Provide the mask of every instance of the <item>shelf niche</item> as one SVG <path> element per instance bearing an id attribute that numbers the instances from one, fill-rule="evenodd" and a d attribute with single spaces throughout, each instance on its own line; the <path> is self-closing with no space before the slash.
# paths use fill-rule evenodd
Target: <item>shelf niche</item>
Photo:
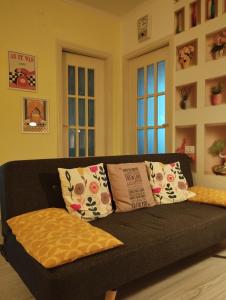
<path id="1" fill-rule="evenodd" d="M 178 34 L 184 31 L 185 27 L 185 15 L 184 8 L 182 8 L 178 10 L 175 13 L 175 33 Z"/>
<path id="2" fill-rule="evenodd" d="M 192 160 L 192 165 L 191 165 L 193 173 L 194 172 L 196 172 L 196 125 L 190 125 L 186 126 L 176 126 L 175 136 L 176 144 L 176 152 L 179 153 L 186 153 Z"/>
<path id="3" fill-rule="evenodd" d="M 176 66 L 176 70 L 181 70 L 197 65 L 197 54 L 198 44 L 197 40 L 193 40 L 191 41 L 186 43 L 178 46 L 176 49 L 177 53 L 176 57 L 177 59 Z"/>
<path id="4" fill-rule="evenodd" d="M 222 76 L 222 77 L 213 78 L 211 79 L 207 79 L 205 83 L 205 104 L 206 106 L 215 105 L 226 104 L 226 76 Z M 213 87 L 219 88 L 218 87 L 220 86 L 222 89 L 221 96 L 219 96 L 212 98 L 212 94 L 211 91 Z M 219 101 L 222 100 L 222 102 Z"/>
<path id="5" fill-rule="evenodd" d="M 190 28 L 195 27 L 201 23 L 201 7 L 200 0 L 197 0 L 191 3 L 190 4 Z"/>
<path id="6" fill-rule="evenodd" d="M 206 12 L 205 17 L 206 15 L 206 20 L 210 20 L 216 18 L 218 14 L 218 0 L 206 0 Z"/>
<path id="7" fill-rule="evenodd" d="M 207 61 L 214 60 L 221 58 L 226 57 L 226 46 L 225 42 L 226 38 L 226 27 L 222 29 L 215 32 L 211 33 L 206 36 L 206 59 Z"/>
<path id="8" fill-rule="evenodd" d="M 186 110 L 192 108 L 196 108 L 197 106 L 197 84 L 195 81 L 194 83 L 190 83 L 185 85 L 181 85 L 176 87 L 176 110 Z"/>
<path id="9" fill-rule="evenodd" d="M 215 156 L 210 153 L 209 154 L 209 149 L 213 144 L 216 141 L 222 140 L 226 140 L 226 123 L 222 123 L 218 124 L 206 124 L 205 127 L 205 174 L 210 175 L 216 175 L 213 171 L 213 167 L 219 165 L 223 165 L 223 159 L 221 158 L 217 155 Z M 225 155 L 225 148 L 223 151 Z"/>

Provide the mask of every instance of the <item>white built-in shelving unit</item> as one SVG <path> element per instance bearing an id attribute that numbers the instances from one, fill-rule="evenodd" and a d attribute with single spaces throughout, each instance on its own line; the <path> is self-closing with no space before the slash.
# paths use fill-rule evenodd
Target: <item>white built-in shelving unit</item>
<path id="1" fill-rule="evenodd" d="M 192 168 L 196 184 L 221 188 L 225 188 L 226 184 L 226 176 L 220 175 L 216 175 L 213 170 L 214 165 L 222 164 L 222 159 L 209 153 L 209 149 L 213 142 L 219 139 L 226 139 L 226 43 L 221 47 L 226 36 L 226 0 L 180 0 L 175 3 L 174 15 L 175 25 L 175 53 L 174 57 L 175 61 L 174 98 L 174 131 L 175 151 L 184 152 L 191 156 L 192 160 Z M 180 64 L 184 54 L 183 50 L 189 54 L 188 48 L 192 50 L 190 63 Z M 212 96 L 212 91 L 218 87 L 222 90 L 220 102 L 215 100 Z"/>

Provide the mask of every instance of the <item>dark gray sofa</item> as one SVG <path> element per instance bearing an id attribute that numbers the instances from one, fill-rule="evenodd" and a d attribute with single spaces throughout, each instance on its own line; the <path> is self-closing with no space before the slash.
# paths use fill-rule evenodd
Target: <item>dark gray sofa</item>
<path id="1" fill-rule="evenodd" d="M 85 158 L 30 160 L 9 162 L 0 167 L 0 194 L 2 218 L 2 228 L 4 239 L 3 255 L 20 276 L 36 299 L 43 300 L 74 300 L 104 299 L 105 291 L 119 287 L 131 281 L 200 251 L 217 243 L 226 238 L 226 209 L 215 206 L 186 202 L 175 204 L 157 206 L 126 213 L 114 213 L 102 219 L 94 220 L 92 224 L 109 232 L 124 242 L 124 246 L 83 258 L 72 263 L 51 269 L 45 269 L 24 251 L 23 247 L 17 242 L 6 222 L 8 218 L 27 212 L 49 207 L 64 207 L 57 167 L 70 168 L 90 165 L 102 162 L 108 163 L 136 162 L 145 160 L 156 161 L 161 161 L 165 163 L 180 161 L 182 170 L 190 187 L 193 183 L 190 168 L 190 160 L 185 154 L 154 154 L 152 155 L 139 155 Z"/>

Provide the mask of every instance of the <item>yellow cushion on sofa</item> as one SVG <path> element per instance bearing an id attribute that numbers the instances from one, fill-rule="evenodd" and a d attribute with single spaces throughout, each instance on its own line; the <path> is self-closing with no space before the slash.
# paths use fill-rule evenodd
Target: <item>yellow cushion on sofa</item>
<path id="1" fill-rule="evenodd" d="M 209 204 L 217 205 L 222 206 L 226 206 L 226 190 L 215 189 L 202 186 L 192 186 L 194 187 L 190 187 L 189 190 L 197 194 L 193 197 L 188 199 L 188 201 L 199 202 Z"/>
<path id="2" fill-rule="evenodd" d="M 46 268 L 50 268 L 74 261 L 79 258 L 119 246 L 123 244 L 122 242 L 108 233 L 78 218 L 67 213 L 64 209 L 54 208 L 49 208 L 27 213 L 12 218 L 6 221 L 16 237 L 17 241 L 21 243 L 27 252 L 41 264 Z"/>

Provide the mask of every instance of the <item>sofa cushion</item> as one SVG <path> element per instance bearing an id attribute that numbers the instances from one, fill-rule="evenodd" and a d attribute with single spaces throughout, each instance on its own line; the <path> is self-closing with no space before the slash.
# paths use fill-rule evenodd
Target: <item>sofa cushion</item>
<path id="1" fill-rule="evenodd" d="M 124 212 L 146 207 L 154 206 L 156 204 L 153 197 L 150 185 L 148 179 L 145 164 L 143 163 L 125 163 L 123 164 L 108 164 L 107 166 L 108 174 L 110 182 L 111 189 L 116 206 L 116 212 Z"/>
<path id="2" fill-rule="evenodd" d="M 78 218 L 67 213 L 64 209 L 53 208 L 49 208 L 20 215 L 7 220 L 7 222 L 15 235 L 17 240 L 21 243 L 27 252 L 41 264 L 46 268 L 51 268 L 74 261 L 79 258 L 83 257 L 122 245 L 123 243 L 108 233 Z"/>
<path id="3" fill-rule="evenodd" d="M 180 165 L 180 161 L 168 164 L 164 164 L 160 162 L 153 162 L 145 161 L 147 167 L 150 183 L 154 197 L 157 203 L 162 204 L 167 204 L 184 201 L 190 197 L 194 196 L 195 194 L 187 189 L 188 185 L 186 179 L 181 170 Z"/>
<path id="4" fill-rule="evenodd" d="M 96 165 L 90 166 L 84 168 L 80 168 L 68 169 L 58 168 L 59 173 L 60 177 L 63 197 L 67 208 L 70 213 L 88 221 L 98 218 L 104 217 L 113 212 L 112 211 L 111 197 L 109 192 L 107 179 L 105 171 L 102 163 Z"/>
<path id="5" fill-rule="evenodd" d="M 188 189 L 196 194 L 194 197 L 187 199 L 190 201 L 194 202 L 198 202 L 215 205 L 224 206 L 225 208 L 226 204 L 226 190 L 216 189 L 206 187 L 202 186 L 193 186 Z"/>

